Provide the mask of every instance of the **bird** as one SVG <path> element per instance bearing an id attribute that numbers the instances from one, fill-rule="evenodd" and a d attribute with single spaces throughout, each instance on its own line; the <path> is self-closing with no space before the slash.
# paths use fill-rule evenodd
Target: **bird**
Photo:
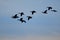
<path id="1" fill-rule="evenodd" d="M 17 19 L 22 22 L 21 23 L 25 22 L 26 23 L 25 19 L 24 21 L 23 18 Z"/>
<path id="2" fill-rule="evenodd" d="M 29 21 L 31 19 L 33 18 L 31 16 L 27 16 Z"/>
<path id="3" fill-rule="evenodd" d="M 51 11 L 52 7 L 47 7 L 49 11 L 50 9 Z"/>
<path id="4" fill-rule="evenodd" d="M 15 19 L 20 17 L 16 16 L 19 14 L 14 14 L 16 15 L 12 16 L 12 18 L 16 18 Z"/>
<path id="5" fill-rule="evenodd" d="M 20 16 L 24 15 L 24 13 L 22 12 L 18 14 L 20 14 Z"/>
<path id="6" fill-rule="evenodd" d="M 41 12 L 47 14 L 47 10 L 43 11 L 45 12 Z"/>
<path id="7" fill-rule="evenodd" d="M 31 10 L 32 14 L 32 15 L 37 12 L 33 10 L 32 12 Z"/>
<path id="8" fill-rule="evenodd" d="M 57 10 L 56 10 L 52 10 L 50 11 L 57 12 Z"/>

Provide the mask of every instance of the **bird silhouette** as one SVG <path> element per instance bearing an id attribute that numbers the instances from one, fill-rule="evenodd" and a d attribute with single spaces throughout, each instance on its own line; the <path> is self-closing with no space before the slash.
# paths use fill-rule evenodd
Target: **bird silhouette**
<path id="1" fill-rule="evenodd" d="M 16 13 L 13 17 L 12 15 L 12 18 L 19 18 Z"/>
<path id="2" fill-rule="evenodd" d="M 24 21 L 23 18 L 17 19 L 22 22 L 21 23 L 25 22 L 26 23 L 25 19 Z"/>
<path id="3" fill-rule="evenodd" d="M 20 16 L 24 15 L 24 13 L 22 12 L 18 14 L 20 14 Z"/>
<path id="4" fill-rule="evenodd" d="M 36 13 L 36 11 L 31 11 L 33 16 L 34 13 Z"/>
<path id="5" fill-rule="evenodd" d="M 31 19 L 33 18 L 31 16 L 27 16 L 29 21 Z"/>
<path id="6" fill-rule="evenodd" d="M 45 12 L 41 12 L 47 14 L 47 10 L 43 11 Z"/>
<path id="7" fill-rule="evenodd" d="M 49 11 L 50 9 L 51 11 L 52 7 L 47 7 Z"/>
<path id="8" fill-rule="evenodd" d="M 56 10 L 52 10 L 50 11 L 57 12 L 57 10 Z"/>

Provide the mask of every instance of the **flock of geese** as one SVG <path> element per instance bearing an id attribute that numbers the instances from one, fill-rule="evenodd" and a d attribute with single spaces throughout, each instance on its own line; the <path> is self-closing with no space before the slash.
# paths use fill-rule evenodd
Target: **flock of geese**
<path id="1" fill-rule="evenodd" d="M 18 19 L 22 24 L 23 22 L 26 23 L 26 19 L 25 21 L 22 17 L 24 14 L 24 12 L 20 12 L 22 13 L 15 14 L 15 15 L 11 17 L 14 19 L 20 18 L 19 17 L 18 15 L 22 16 L 21 17 L 22 18 Z M 47 7 L 47 10 L 46 10 L 41 13 L 48 14 L 47 11 L 49 10 L 53 12 L 57 12 L 57 10 L 56 10 L 51 7 Z M 33 15 L 37 12 L 34 10 L 30 12 L 32 13 L 31 14 Z M 32 16 L 27 16 L 28 21 L 29 20 L 32 19 Z"/>

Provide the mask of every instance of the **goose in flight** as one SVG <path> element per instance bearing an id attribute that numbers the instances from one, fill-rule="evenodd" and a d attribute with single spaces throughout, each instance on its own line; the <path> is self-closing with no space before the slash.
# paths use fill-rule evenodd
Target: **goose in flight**
<path id="1" fill-rule="evenodd" d="M 25 19 L 24 21 L 23 18 L 17 19 L 22 22 L 21 23 L 25 22 L 26 23 Z"/>
<path id="2" fill-rule="evenodd" d="M 13 17 L 12 15 L 12 18 L 19 18 L 16 13 Z"/>
<path id="3" fill-rule="evenodd" d="M 34 13 L 36 13 L 36 11 L 31 11 L 33 16 Z"/>
<path id="4" fill-rule="evenodd" d="M 33 18 L 31 16 L 27 16 L 29 21 L 31 19 Z"/>
<path id="5" fill-rule="evenodd" d="M 18 14 L 20 14 L 20 16 L 24 15 L 24 13 L 22 12 Z"/>
<path id="6" fill-rule="evenodd" d="M 52 10 L 50 11 L 57 12 L 57 10 L 56 10 Z"/>
<path id="7" fill-rule="evenodd" d="M 50 9 L 51 11 L 52 7 L 47 7 L 49 11 Z"/>
<path id="8" fill-rule="evenodd" d="M 43 11 L 45 12 L 41 12 L 47 14 L 47 10 Z"/>

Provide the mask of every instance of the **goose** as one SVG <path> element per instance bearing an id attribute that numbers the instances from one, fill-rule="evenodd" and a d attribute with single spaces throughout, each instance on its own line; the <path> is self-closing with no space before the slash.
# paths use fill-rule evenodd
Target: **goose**
<path id="1" fill-rule="evenodd" d="M 14 19 L 19 18 L 17 15 L 16 13 L 13 17 L 12 15 L 12 18 L 16 18 Z"/>
<path id="2" fill-rule="evenodd" d="M 47 10 L 43 11 L 45 12 L 41 12 L 47 14 Z"/>
<path id="3" fill-rule="evenodd" d="M 36 13 L 36 11 L 31 11 L 33 16 L 34 13 Z"/>
<path id="4" fill-rule="evenodd" d="M 52 9 L 52 7 L 48 7 L 47 6 L 48 10 Z"/>
<path id="5" fill-rule="evenodd" d="M 25 19 L 24 21 L 23 18 L 17 19 L 22 22 L 21 23 L 25 22 L 26 23 Z"/>
<path id="6" fill-rule="evenodd" d="M 31 16 L 27 16 L 29 21 L 31 19 L 33 18 Z"/>
<path id="7" fill-rule="evenodd" d="M 57 10 L 56 10 L 52 10 L 50 11 L 57 12 Z"/>
<path id="8" fill-rule="evenodd" d="M 24 13 L 22 12 L 18 14 L 20 14 L 20 16 L 24 15 Z"/>

